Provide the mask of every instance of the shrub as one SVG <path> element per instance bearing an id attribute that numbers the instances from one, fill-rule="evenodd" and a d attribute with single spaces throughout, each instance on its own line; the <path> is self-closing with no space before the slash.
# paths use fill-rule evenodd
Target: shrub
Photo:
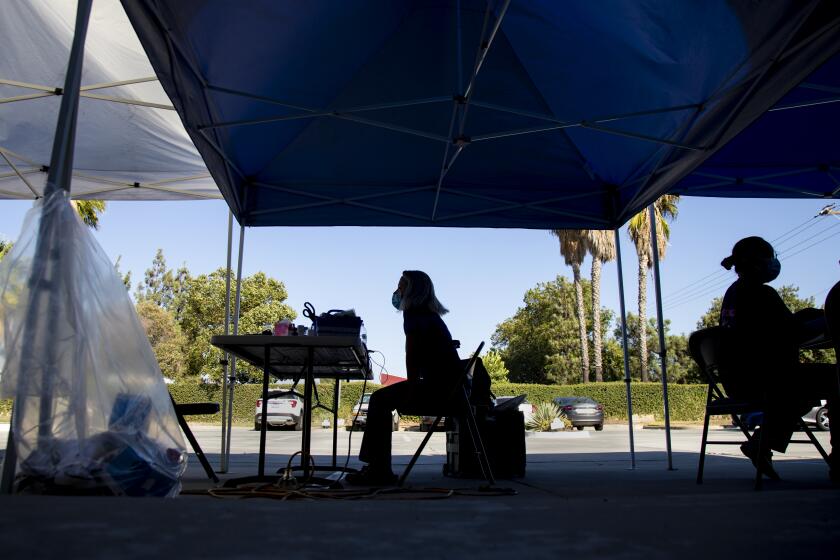
<path id="1" fill-rule="evenodd" d="M 532 418 L 526 423 L 526 428 L 536 431 L 547 432 L 552 430 L 552 425 L 554 421 L 560 419 L 563 423 L 563 427 L 566 427 L 567 421 L 561 412 L 558 406 L 552 402 L 540 402 L 535 405 Z"/>
<path id="2" fill-rule="evenodd" d="M 530 403 L 537 405 L 546 402 L 552 402 L 556 396 L 588 396 L 603 404 L 605 416 L 608 420 L 627 420 L 626 388 L 624 382 L 605 382 L 573 385 L 548 385 L 505 383 L 493 383 L 492 390 L 497 395 L 513 395 L 526 394 Z M 702 422 L 706 400 L 706 385 L 670 384 L 669 389 L 669 401 L 672 421 Z M 634 414 L 654 415 L 655 419 L 662 420 L 664 410 L 662 388 L 661 384 L 635 382 L 631 384 Z M 182 381 L 167 386 L 176 402 L 182 403 L 211 401 L 221 403 L 221 386 Z M 241 425 L 252 425 L 256 400 L 261 396 L 262 387 L 258 384 L 241 384 L 234 387 L 233 421 Z M 339 418 L 350 419 L 352 406 L 358 401 L 362 393 L 363 383 L 354 381 L 340 384 Z M 326 380 L 316 385 L 318 400 L 323 406 L 331 407 L 333 402 L 334 384 Z M 189 417 L 191 422 L 220 422 L 221 414 Z M 8 419 L 11 408 L 11 400 L 0 400 L 0 418 Z M 332 417 L 332 413 L 320 407 L 313 409 L 313 418 L 317 421 Z M 367 383 L 365 392 L 372 392 L 381 387 L 377 384 Z M 302 383 L 296 388 L 299 392 L 303 391 Z M 413 421 L 414 417 L 403 417 L 408 421 Z M 271 389 L 282 388 L 272 384 Z"/>

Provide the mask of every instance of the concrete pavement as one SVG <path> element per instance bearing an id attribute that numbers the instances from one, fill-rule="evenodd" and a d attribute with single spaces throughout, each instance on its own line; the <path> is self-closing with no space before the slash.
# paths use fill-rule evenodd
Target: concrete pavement
<path id="1" fill-rule="evenodd" d="M 779 558 L 834 555 L 840 542 L 840 524 L 837 520 L 840 489 L 828 483 L 826 467 L 811 446 L 792 446 L 787 455 L 775 459 L 783 481 L 767 481 L 762 492 L 752 490 L 753 468 L 734 446 L 716 446 L 707 459 L 705 483 L 699 487 L 695 482 L 700 430 L 690 429 L 672 431 L 674 470 L 666 469 L 664 430 L 636 430 L 637 468 L 630 469 L 626 426 L 610 426 L 599 433 L 589 431 L 527 437 L 528 461 L 526 478 L 498 484 L 517 490 L 517 496 L 455 496 L 444 499 L 427 499 L 439 494 L 413 495 L 408 499 L 285 501 L 266 499 L 220 499 L 190 494 L 174 500 L 16 496 L 0 500 L 0 529 L 5 557 L 132 558 L 160 557 L 259 558 L 290 556 L 297 558 L 443 558 L 468 557 L 507 558 L 676 558 Z M 444 450 L 443 433 L 435 434 L 408 482 L 415 488 L 478 488 L 480 481 L 446 478 L 441 475 Z M 234 428 L 229 478 L 256 472 L 257 431 Z M 269 472 L 285 465 L 290 455 L 299 448 L 299 432 L 271 431 L 268 435 Z M 424 434 L 402 431 L 394 434 L 395 471 L 401 471 Z M 220 427 L 195 425 L 196 434 L 214 466 L 218 465 Z M 315 429 L 312 446 L 317 464 L 329 464 L 332 442 L 329 432 Z M 197 461 L 192 458 L 183 485 L 190 493 L 210 488 Z M 339 446 L 340 464 L 346 456 L 349 434 L 342 431 Z M 716 429 L 715 438 L 738 439 L 737 432 Z M 353 436 L 350 465 L 354 465 L 360 433 Z M 825 433 L 818 436 L 827 445 Z"/>

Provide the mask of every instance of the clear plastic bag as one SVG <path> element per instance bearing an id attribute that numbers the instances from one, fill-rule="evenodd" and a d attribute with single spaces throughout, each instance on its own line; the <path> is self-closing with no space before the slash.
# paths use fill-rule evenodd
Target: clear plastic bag
<path id="1" fill-rule="evenodd" d="M 19 492 L 108 494 L 139 496 L 175 496 L 180 489 L 180 478 L 186 467 L 186 449 L 167 389 L 150 345 L 120 277 L 88 228 L 80 221 L 63 190 L 38 201 L 27 216 L 20 238 L 0 264 L 0 397 L 14 399 L 13 435 L 17 456 L 16 487 Z"/>

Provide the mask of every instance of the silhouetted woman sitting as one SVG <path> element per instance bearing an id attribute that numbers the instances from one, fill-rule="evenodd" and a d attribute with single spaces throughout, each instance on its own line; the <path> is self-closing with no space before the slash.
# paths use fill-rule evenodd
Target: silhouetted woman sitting
<path id="1" fill-rule="evenodd" d="M 461 364 L 450 333 L 441 316 L 449 311 L 436 298 L 433 284 L 429 276 L 421 271 L 404 271 L 392 296 L 392 306 L 403 312 L 404 328 L 406 339 L 406 366 L 407 380 L 378 390 L 371 397 L 368 408 L 366 425 L 359 456 L 360 460 L 368 464 L 359 473 L 347 475 L 347 481 L 353 484 L 377 486 L 393 484 L 397 480 L 391 469 L 391 435 L 393 410 L 422 410 L 431 412 L 442 408 L 452 391 L 461 371 Z"/>

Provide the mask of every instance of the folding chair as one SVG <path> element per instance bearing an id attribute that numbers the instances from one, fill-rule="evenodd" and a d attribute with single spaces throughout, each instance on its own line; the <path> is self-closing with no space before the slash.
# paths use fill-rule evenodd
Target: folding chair
<path id="1" fill-rule="evenodd" d="M 198 458 L 209 479 L 215 483 L 219 482 L 218 478 L 194 436 L 186 421 L 185 416 L 196 415 L 214 414 L 218 412 L 220 408 L 219 403 L 211 402 L 187 403 L 177 404 L 170 393 L 170 397 L 174 408 L 179 425 L 187 438 L 194 452 Z"/>
<path id="2" fill-rule="evenodd" d="M 730 445 L 740 445 L 744 441 L 714 441 L 708 440 L 709 421 L 711 416 L 729 415 L 748 441 L 755 441 L 757 449 L 761 449 L 761 429 L 752 434 L 739 415 L 766 411 L 766 399 L 750 400 L 743 400 L 727 397 L 722 388 L 720 376 L 725 367 L 722 358 L 723 354 L 722 350 L 728 333 L 723 327 L 712 327 L 694 332 L 689 339 L 689 348 L 691 355 L 707 379 L 708 389 L 697 478 L 697 484 L 702 484 L 706 450 L 707 444 Z M 827 463 L 828 456 L 807 425 L 800 419 L 797 426 L 806 433 L 810 440 L 791 440 L 790 443 L 809 443 L 814 445 Z M 760 489 L 762 484 L 762 474 L 756 467 L 755 490 Z"/>
<path id="3" fill-rule="evenodd" d="M 837 282 L 829 291 L 826 297 L 824 305 L 824 310 L 828 331 L 830 335 L 835 352 L 835 358 L 839 368 L 840 366 L 840 282 Z"/>
<path id="4" fill-rule="evenodd" d="M 466 387 L 466 381 L 472 374 L 480 352 L 484 345 L 482 341 L 467 363 L 444 406 L 449 409 L 444 413 L 439 410 L 433 411 L 437 416 L 400 478 L 397 485 L 402 486 L 417 461 L 441 420 L 445 416 L 465 416 L 467 429 L 477 456 L 478 462 L 484 477 L 490 486 L 494 485 L 495 481 L 484 444 L 479 431 L 474 411 Z M 406 411 L 407 415 L 422 414 L 429 411 L 415 411 Z"/>

